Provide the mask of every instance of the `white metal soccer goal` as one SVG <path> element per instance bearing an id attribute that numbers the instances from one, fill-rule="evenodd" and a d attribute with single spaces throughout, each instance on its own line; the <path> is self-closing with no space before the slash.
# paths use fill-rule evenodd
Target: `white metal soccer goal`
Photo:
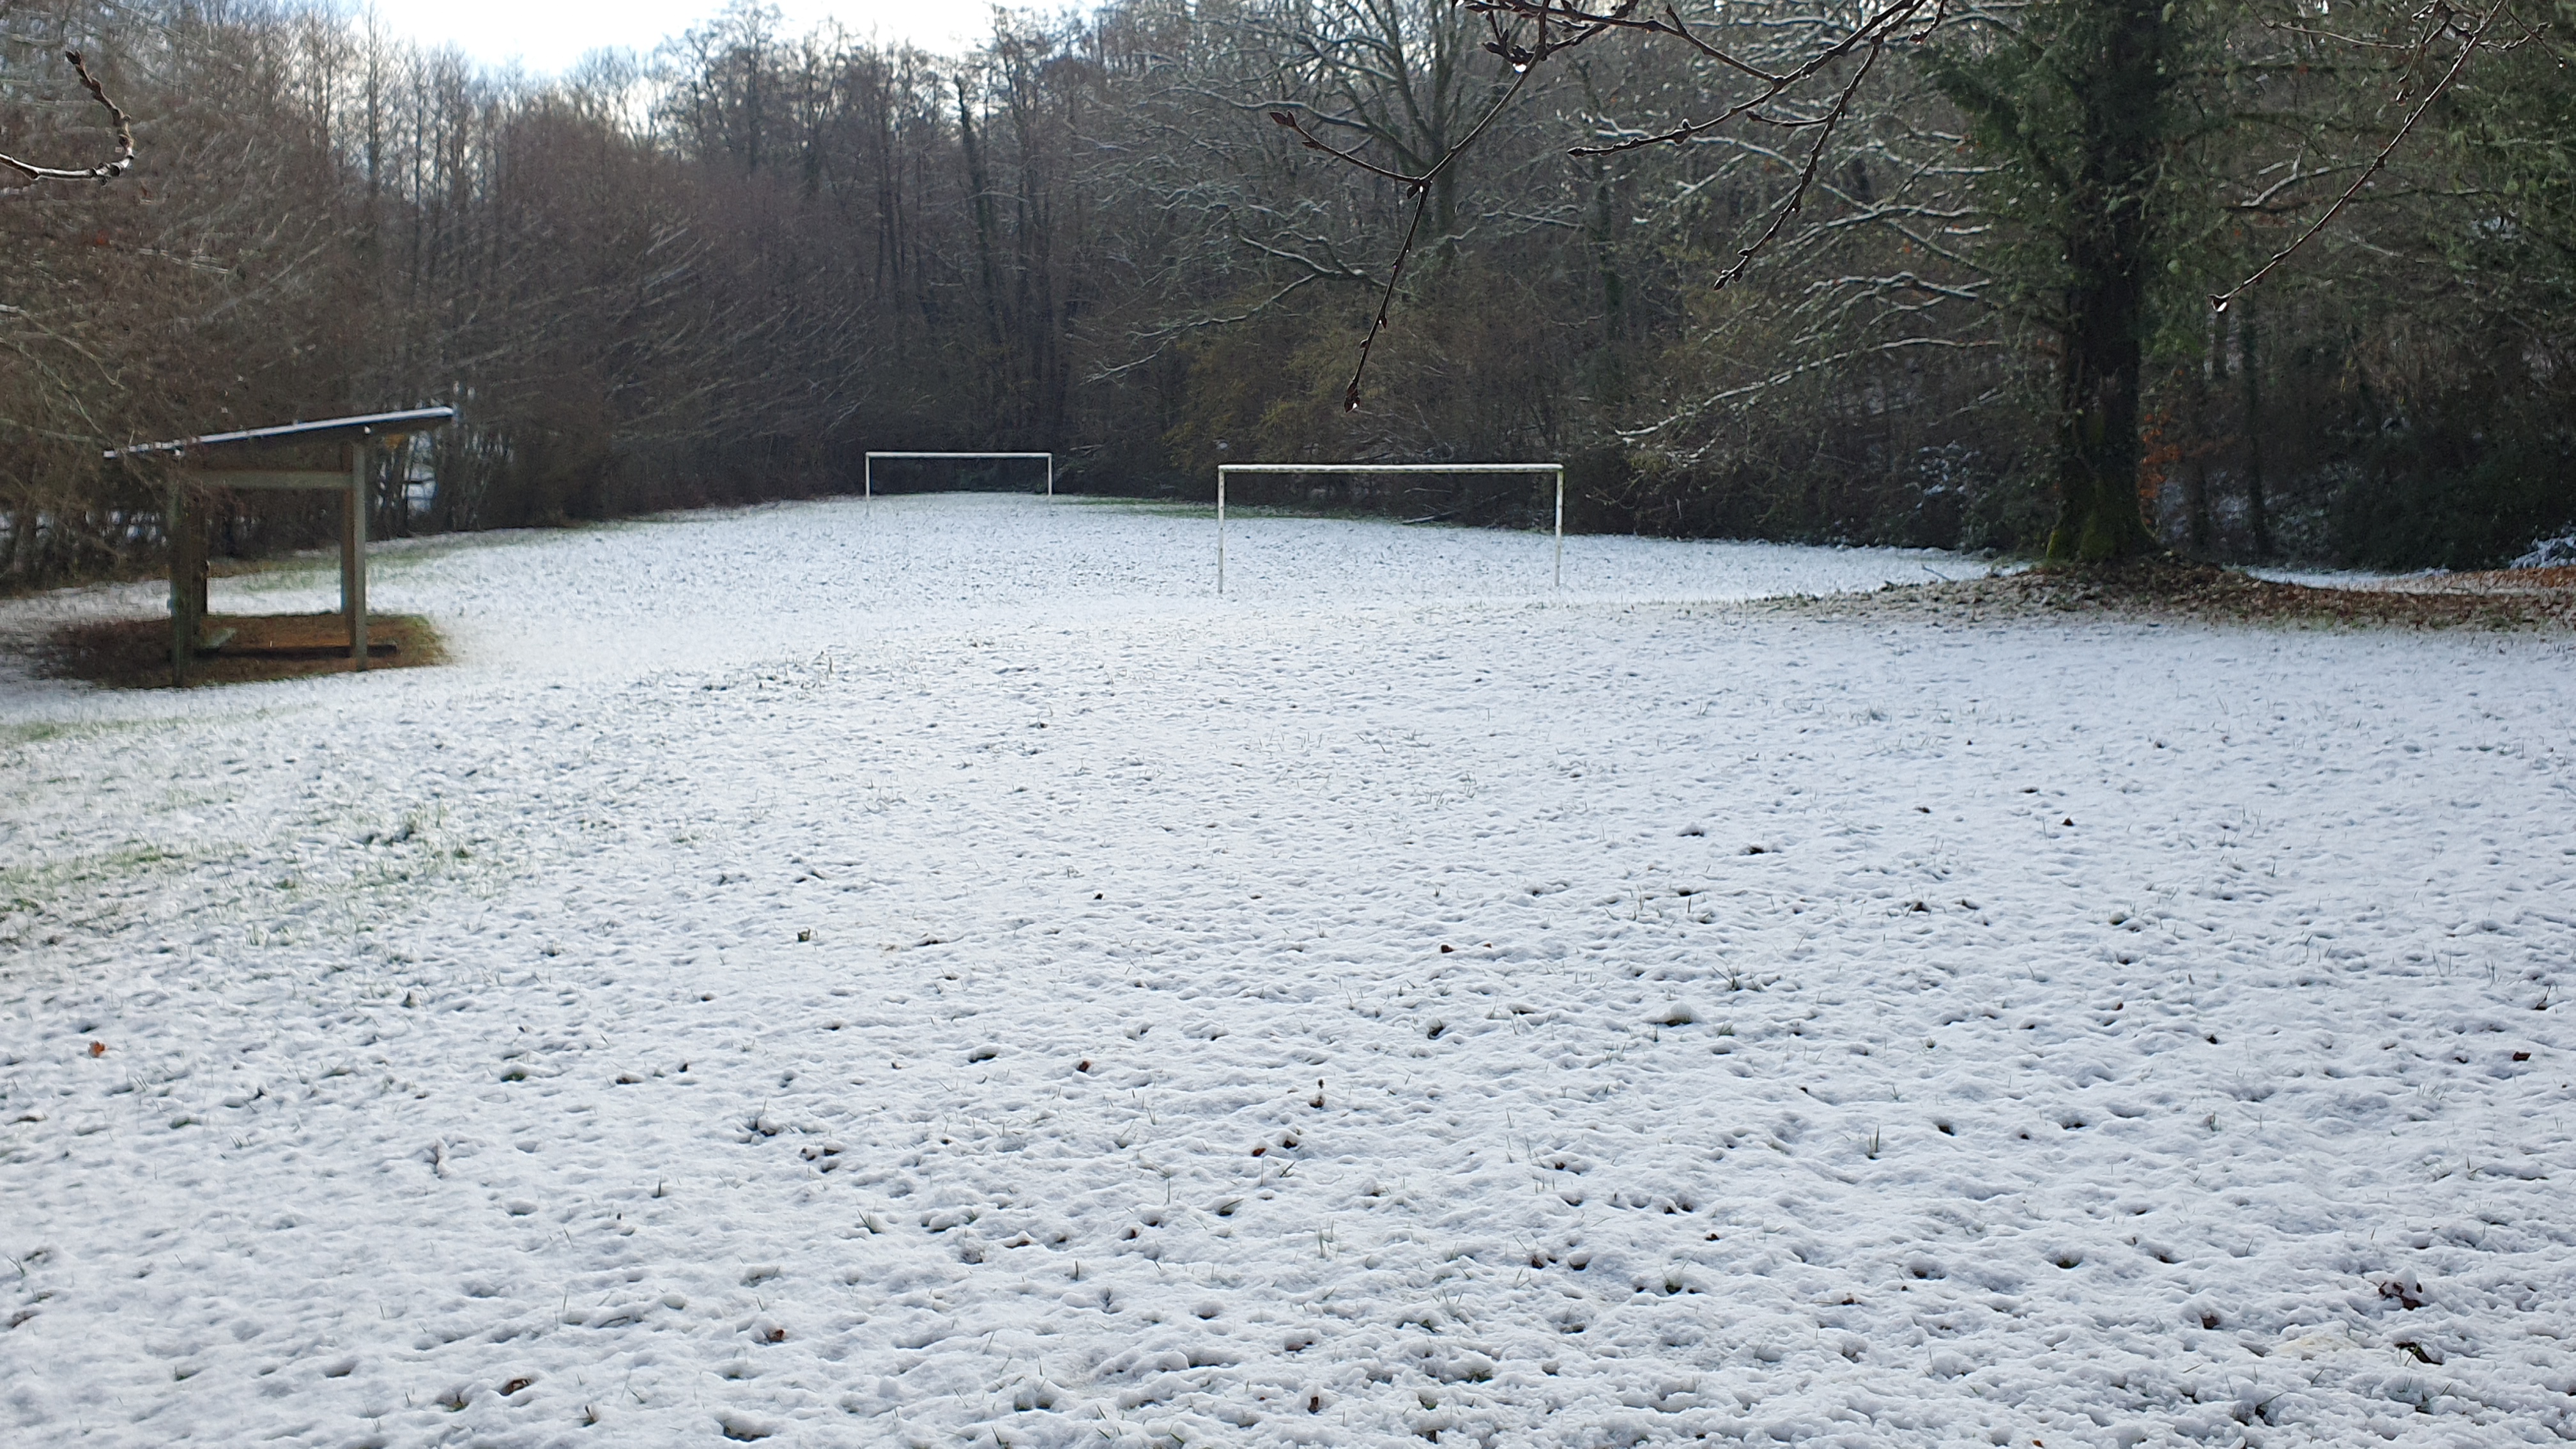
<path id="1" fill-rule="evenodd" d="M 1227 477 L 1232 474 L 1440 474 L 1449 475 L 1496 474 L 1554 474 L 1554 587 L 1562 588 L 1563 556 L 1564 465 L 1560 463 L 1391 464 L 1240 463 L 1218 465 L 1216 486 L 1217 544 L 1217 593 L 1225 593 L 1226 551 Z"/>
<path id="2" fill-rule="evenodd" d="M 1045 497 L 1053 497 L 1053 452 L 951 452 L 929 451 L 871 451 L 866 453 L 863 468 L 863 485 L 867 499 L 873 498 L 873 470 L 875 462 L 880 459 L 1014 460 L 1021 459 L 1043 459 L 1045 463 Z"/>

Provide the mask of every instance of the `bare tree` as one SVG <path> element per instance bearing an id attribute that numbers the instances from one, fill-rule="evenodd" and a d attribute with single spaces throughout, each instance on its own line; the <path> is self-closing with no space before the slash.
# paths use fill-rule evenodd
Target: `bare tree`
<path id="1" fill-rule="evenodd" d="M 1706 120 L 1683 120 L 1652 133 L 1622 135 L 1573 150 L 1575 157 L 1613 156 L 1653 145 L 1687 145 L 1739 123 L 1810 135 L 1796 186 L 1772 214 L 1765 229 L 1717 279 L 1719 289 L 1733 283 L 1800 209 L 1838 129 L 1888 44 L 1919 40 L 1943 17 L 1933 0 L 1894 0 L 1854 21 L 1832 13 L 1790 17 L 1771 29 L 1794 38 L 1784 47 L 1775 39 L 1761 51 L 1729 48 L 1690 23 L 1670 4 L 1659 14 L 1632 0 L 1604 9 L 1587 8 L 1580 0 L 1452 0 L 1457 14 L 1475 19 L 1484 35 L 1480 48 L 1503 63 L 1481 115 L 1461 127 L 1424 127 L 1428 147 L 1405 145 L 1389 126 L 1340 121 L 1361 144 L 1336 147 L 1302 115 L 1285 109 L 1270 112 L 1272 122 L 1296 132 L 1303 144 L 1405 188 L 1419 200 L 1345 395 L 1345 405 L 1356 410 L 1370 351 L 1388 323 L 1388 310 L 1433 199 L 1446 191 L 1452 170 L 1524 88 L 1530 74 L 1551 57 L 1607 35 L 1628 34 L 1668 38 L 1751 83 L 1749 91 Z M 1390 152 L 1384 163 L 1365 154 L 1372 141 Z"/>
<path id="2" fill-rule="evenodd" d="M 2172 157 L 2202 123 L 2191 100 L 2204 81 L 2191 53 L 2214 23 L 2205 11 L 2158 0 L 1861 0 L 1857 5 L 1778 0 L 1691 19 L 1671 0 L 1450 0 L 1457 12 L 1482 19 L 1503 106 L 1550 57 L 1616 35 L 1678 47 L 1699 63 L 1710 109 L 1648 127 L 1616 126 L 1571 154 L 1592 159 L 1650 148 L 1737 144 L 1788 176 L 1718 270 L 1712 290 L 1724 291 L 1786 237 L 1819 192 L 1842 204 L 1842 222 L 1888 220 L 1872 201 L 1836 194 L 1848 135 L 1874 118 L 1858 101 L 1873 74 L 1909 67 L 1955 112 L 1956 147 L 1983 160 L 1981 182 L 1966 189 L 2002 243 L 1955 250 L 1954 261 L 1982 248 L 2012 272 L 2019 311 L 2048 336 L 2056 383 L 2046 407 L 2055 441 L 2049 476 L 2058 511 L 2047 549 L 2051 559 L 2108 561 L 2142 556 L 2160 547 L 2140 510 L 2145 352 L 2178 261 Z M 2405 117 L 2329 206 L 2247 281 L 2211 299 L 2221 305 L 2270 273 L 2359 196 L 2480 50 L 2537 41 L 2539 31 L 2513 20 L 2511 42 L 2494 39 L 2506 0 L 2475 11 L 2438 4 L 2413 17 L 2413 34 L 2394 41 L 2347 36 L 2350 45 L 2396 53 Z M 1270 118 L 1317 149 L 1419 197 L 1346 391 L 1351 408 L 1434 193 L 1486 128 L 1483 121 L 1436 155 L 1417 156 L 1362 131 L 1362 145 L 1341 145 L 1304 115 L 1281 109 Z M 1887 298 L 1991 304 L 1995 294 L 1977 282 L 1939 282 L 1907 267 L 1873 280 L 1850 277 L 1828 288 Z M 1880 342 L 1764 361 L 1775 381 L 1868 357 L 1889 344 Z M 1958 342 L 1927 335 L 1897 339 L 1908 345 Z"/>
<path id="3" fill-rule="evenodd" d="M 604 62 L 557 81 L 488 73 L 319 13 L 162 0 L 0 0 L 0 478 L 0 588 L 126 569 L 157 526 L 94 467 L 99 446 L 305 412 L 453 401 L 465 422 L 437 439 L 433 489 L 409 466 L 386 478 L 376 531 L 504 524 L 834 488 L 868 446 L 1052 446 L 1112 489 L 1186 490 L 1215 456 L 1574 458 L 1598 522 L 1623 529 L 1947 544 L 2020 542 L 2048 529 L 2037 488 L 2081 439 L 2105 519 L 2170 472 L 2199 495 L 2203 546 L 2236 553 L 2250 526 L 2295 553 L 2327 537 L 2330 499 L 2379 488 L 2380 532 L 2475 537 L 2481 559 L 2559 526 L 2576 352 L 2576 194 L 2558 169 L 2576 92 L 2542 44 L 2439 90 L 2469 38 L 2488 52 L 2528 34 L 2513 13 L 2352 0 L 2328 20 L 2306 0 L 2179 0 L 2179 91 L 2152 175 L 2084 188 L 2087 125 L 2150 113 L 2058 78 L 2120 0 L 1305 0 L 1113 0 L 1083 21 L 1005 15 L 988 41 L 953 57 L 786 29 L 755 0 L 642 65 Z M 291 546 L 306 526 L 283 496 L 223 515 L 228 550 Z M 2421 497 L 2498 497 L 2494 524 L 2409 526 L 2382 459 Z M 2253 303 L 2211 321 L 2205 305 L 2350 195 Z M 2076 241 L 2121 264 L 2109 326 L 2087 324 Z M 2134 438 L 2112 406 L 2067 429 L 2067 398 L 2115 404 L 2143 372 Z M 2114 204 L 2150 225 L 2141 248 L 2099 226 Z"/>

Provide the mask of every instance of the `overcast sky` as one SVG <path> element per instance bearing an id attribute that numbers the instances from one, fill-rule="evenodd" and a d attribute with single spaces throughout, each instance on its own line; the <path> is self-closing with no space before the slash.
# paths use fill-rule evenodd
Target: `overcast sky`
<path id="1" fill-rule="evenodd" d="M 559 72 L 591 49 L 614 46 L 648 53 L 659 41 L 706 22 L 723 9 L 724 0 L 468 0 L 373 0 L 377 16 L 392 31 L 430 44 L 454 43 L 477 60 L 497 66 L 516 59 L 533 72 Z M 824 19 L 834 19 L 855 35 L 907 40 L 932 50 L 952 50 L 982 36 L 990 27 L 990 0 L 781 0 L 789 34 L 799 34 Z"/>

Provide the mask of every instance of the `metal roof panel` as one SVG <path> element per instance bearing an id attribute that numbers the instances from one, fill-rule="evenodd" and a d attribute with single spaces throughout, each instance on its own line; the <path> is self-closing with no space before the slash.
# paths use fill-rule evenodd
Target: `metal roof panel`
<path id="1" fill-rule="evenodd" d="M 316 441 L 351 433 L 417 431 L 454 420 L 456 409 L 444 405 L 427 408 L 318 420 L 130 446 L 105 452 L 104 457 L 113 459 L 218 447 L 256 445 L 266 443 Z"/>

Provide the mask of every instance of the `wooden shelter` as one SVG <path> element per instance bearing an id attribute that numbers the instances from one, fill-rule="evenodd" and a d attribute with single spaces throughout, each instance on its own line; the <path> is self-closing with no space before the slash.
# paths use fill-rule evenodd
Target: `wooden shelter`
<path id="1" fill-rule="evenodd" d="M 157 459 L 174 464 L 167 481 L 166 530 L 170 550 L 173 682 L 184 686 L 195 657 L 221 649 L 230 636 L 206 637 L 208 556 L 203 497 L 216 489 L 279 489 L 339 492 L 343 498 L 341 605 L 352 669 L 365 670 L 369 651 L 366 596 L 367 462 L 370 447 L 447 424 L 456 416 L 453 407 L 438 407 L 321 420 L 144 444 L 108 451 L 107 459 L 135 464 Z M 316 453 L 336 452 L 337 467 L 310 467 Z"/>

